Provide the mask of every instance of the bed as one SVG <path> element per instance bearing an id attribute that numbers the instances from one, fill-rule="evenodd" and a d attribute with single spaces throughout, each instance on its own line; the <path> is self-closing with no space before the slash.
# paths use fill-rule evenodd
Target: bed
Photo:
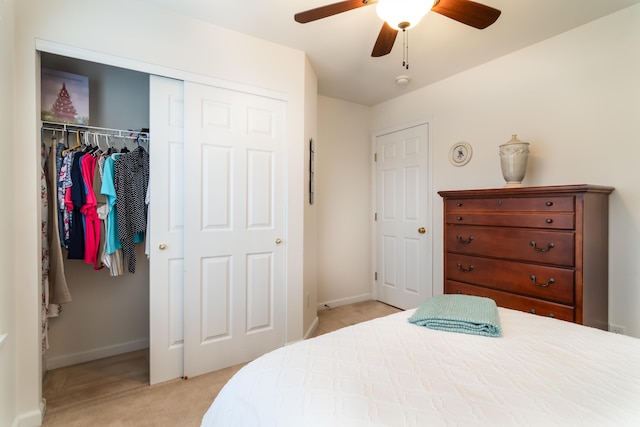
<path id="1" fill-rule="evenodd" d="M 614 426 L 640 425 L 640 340 L 567 322 L 498 307 L 502 335 L 498 338 L 433 330 L 407 322 L 414 310 L 404 311 L 349 327 L 275 350 L 246 365 L 225 385 L 203 417 L 202 426 L 350 426 L 525 426 L 529 425 Z"/>

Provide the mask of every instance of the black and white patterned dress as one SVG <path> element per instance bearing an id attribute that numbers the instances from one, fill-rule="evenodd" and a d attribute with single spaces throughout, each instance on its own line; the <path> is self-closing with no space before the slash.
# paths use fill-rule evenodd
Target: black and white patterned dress
<path id="1" fill-rule="evenodd" d="M 116 191 L 116 201 L 118 225 L 118 235 L 123 251 L 124 258 L 128 264 L 128 272 L 135 273 L 136 267 L 136 256 L 135 249 L 136 235 L 140 236 L 146 231 L 147 219 L 147 214 L 145 201 L 147 188 L 149 180 L 149 156 L 147 151 L 140 146 L 131 152 L 122 154 L 114 163 L 114 183 Z"/>

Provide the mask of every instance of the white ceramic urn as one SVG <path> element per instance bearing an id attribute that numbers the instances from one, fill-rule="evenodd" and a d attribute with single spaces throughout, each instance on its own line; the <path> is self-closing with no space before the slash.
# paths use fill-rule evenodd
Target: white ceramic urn
<path id="1" fill-rule="evenodd" d="M 500 162 L 503 176 L 506 182 L 505 187 L 518 187 L 522 186 L 522 181 L 526 175 L 527 162 L 529 151 L 529 143 L 518 140 L 517 135 L 514 134 L 508 142 L 499 146 Z"/>

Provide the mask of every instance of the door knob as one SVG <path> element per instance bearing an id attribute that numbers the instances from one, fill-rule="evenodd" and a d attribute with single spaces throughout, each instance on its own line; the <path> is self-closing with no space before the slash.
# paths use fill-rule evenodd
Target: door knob
<path id="1" fill-rule="evenodd" d="M 418 231 L 420 234 L 424 234 L 426 233 L 426 229 L 424 227 L 420 227 L 418 230 Z"/>
<path id="2" fill-rule="evenodd" d="M 162 243 L 160 244 L 159 245 L 159 249 L 161 250 L 165 250 L 166 248 L 166 244 Z"/>
<path id="3" fill-rule="evenodd" d="M 279 245 L 280 243 L 281 245 L 282 241 L 280 238 L 276 238 L 275 243 Z"/>

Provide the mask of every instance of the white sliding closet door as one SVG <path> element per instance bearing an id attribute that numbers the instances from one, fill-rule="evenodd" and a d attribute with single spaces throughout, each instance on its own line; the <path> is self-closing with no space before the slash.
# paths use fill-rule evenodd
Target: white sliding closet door
<path id="1" fill-rule="evenodd" d="M 184 376 L 193 376 L 251 360 L 284 344 L 286 283 L 285 263 L 286 259 L 286 180 L 285 101 L 242 92 L 185 82 L 185 204 L 184 253 L 185 257 Z"/>
<path id="2" fill-rule="evenodd" d="M 150 383 L 154 384 L 183 376 L 183 309 L 184 305 L 183 290 L 184 262 L 183 258 L 184 208 L 184 172 L 183 115 L 184 111 L 183 92 L 184 82 L 151 75 L 150 80 L 150 129 L 151 133 L 150 154 L 150 203 L 149 216 L 151 230 L 149 238 L 151 247 L 150 268 Z"/>
<path id="3" fill-rule="evenodd" d="M 151 175 L 150 346 L 151 385 L 182 376 L 194 376 L 251 360 L 284 344 L 286 289 L 286 220 L 286 181 L 285 102 L 267 97 L 193 83 L 151 76 Z"/>

